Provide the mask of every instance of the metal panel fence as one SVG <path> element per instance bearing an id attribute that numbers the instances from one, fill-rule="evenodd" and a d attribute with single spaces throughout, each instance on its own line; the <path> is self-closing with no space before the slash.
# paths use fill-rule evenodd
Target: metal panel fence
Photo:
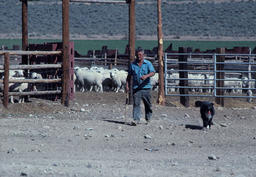
<path id="1" fill-rule="evenodd" d="M 165 65 L 165 92 L 166 96 L 208 97 L 223 98 L 246 98 L 249 100 L 256 97 L 252 95 L 256 93 L 256 61 L 255 63 L 256 55 L 254 54 L 235 54 L 213 53 L 165 53 L 164 59 Z"/>

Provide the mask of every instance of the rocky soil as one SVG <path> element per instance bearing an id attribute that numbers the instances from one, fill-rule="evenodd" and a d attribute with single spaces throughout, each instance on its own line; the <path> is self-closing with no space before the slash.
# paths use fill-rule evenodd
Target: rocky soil
<path id="1" fill-rule="evenodd" d="M 191 105 L 188 109 L 180 105 L 177 97 L 167 97 L 167 106 L 160 106 L 156 104 L 157 93 L 153 92 L 153 121 L 147 126 L 143 118 L 138 126 L 130 126 L 132 106 L 128 105 L 126 110 L 124 93 L 76 93 L 76 97 L 68 108 L 61 105 L 59 100 L 55 102 L 41 99 L 30 98 L 30 102 L 22 104 L 10 104 L 8 110 L 0 106 L 0 158 L 0 177 L 25 176 L 69 176 L 107 176 L 111 177 L 130 176 L 157 176 L 161 177 L 180 176 L 196 177 L 201 176 L 224 177 L 254 177 L 256 164 L 256 127 L 256 108 L 255 102 L 249 104 L 243 100 L 225 100 L 225 108 L 221 107 L 215 104 L 216 114 L 213 127 L 206 131 L 202 130 L 202 122 L 200 118 L 199 108 L 194 108 L 193 103 L 198 98 L 190 98 Z"/>

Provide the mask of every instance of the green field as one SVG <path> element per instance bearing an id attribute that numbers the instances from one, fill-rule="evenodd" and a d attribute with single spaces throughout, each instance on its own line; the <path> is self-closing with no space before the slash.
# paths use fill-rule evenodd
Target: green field
<path id="1" fill-rule="evenodd" d="M 194 49 L 198 48 L 198 49 L 202 50 L 211 49 L 222 48 L 220 47 L 231 49 L 229 48 L 238 47 L 249 47 L 253 49 L 256 47 L 256 41 L 180 41 L 175 40 L 171 41 L 164 41 L 164 49 L 166 49 L 170 44 L 171 42 L 173 45 L 173 49 L 177 51 L 179 47 L 191 47 Z M 126 45 L 128 44 L 128 40 L 74 40 L 75 48 L 79 53 L 83 55 L 87 54 L 88 49 L 89 50 L 98 50 L 102 48 L 102 46 L 107 45 L 109 50 L 110 49 L 118 49 L 120 53 L 124 53 Z M 145 49 L 149 49 L 151 50 L 155 47 L 157 46 L 157 41 L 153 41 L 137 40 L 136 43 L 136 48 L 140 46 L 141 47 Z M 10 49 L 12 49 L 13 45 L 20 45 L 21 47 L 21 39 L 0 39 L 0 46 L 4 45 L 5 46 L 6 46 Z M 60 40 L 46 39 L 32 39 L 28 41 L 30 42 L 28 43 L 34 43 L 55 42 L 60 42 Z"/>

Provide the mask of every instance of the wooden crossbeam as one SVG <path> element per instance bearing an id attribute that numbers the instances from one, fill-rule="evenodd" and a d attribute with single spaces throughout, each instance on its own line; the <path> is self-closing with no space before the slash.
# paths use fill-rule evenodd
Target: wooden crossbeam
<path id="1" fill-rule="evenodd" d="M 62 64 L 41 64 L 36 65 L 12 65 L 8 68 L 11 70 L 26 69 L 42 69 L 57 68 L 61 68 L 62 66 Z M 4 69 L 3 65 L 0 65 L 0 70 L 3 70 Z"/>
<path id="2" fill-rule="evenodd" d="M 87 3 L 113 3 L 111 4 L 115 3 L 124 4 L 127 2 L 124 0 L 125 1 L 121 1 L 107 0 L 70 0 L 70 2 L 74 2 Z"/>
<path id="3" fill-rule="evenodd" d="M 9 55 L 58 55 L 62 53 L 62 51 L 25 51 L 9 50 L 0 50 L 0 55 L 2 55 L 6 53 L 9 53 Z"/>
<path id="4" fill-rule="evenodd" d="M 9 79 L 9 83 L 60 83 L 61 81 L 61 79 L 19 79 L 17 76 L 17 79 Z M 0 83 L 3 83 L 3 80 L 0 80 Z"/>
<path id="5" fill-rule="evenodd" d="M 19 96 L 34 95 L 44 95 L 57 94 L 61 94 L 61 90 L 51 90 L 49 91 L 39 91 L 23 92 L 9 92 L 8 96 Z M 0 97 L 1 96 L 4 94 L 0 93 Z"/>

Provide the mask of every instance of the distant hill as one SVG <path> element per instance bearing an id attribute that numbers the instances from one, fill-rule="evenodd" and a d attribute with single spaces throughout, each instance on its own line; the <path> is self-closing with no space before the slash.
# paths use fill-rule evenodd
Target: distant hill
<path id="1" fill-rule="evenodd" d="M 171 36 L 177 39 L 186 36 L 208 38 L 217 38 L 228 37 L 237 39 L 240 38 L 251 38 L 255 37 L 256 31 L 256 15 L 255 10 L 256 2 L 253 0 L 247 1 L 223 0 L 218 2 L 203 0 L 199 1 L 193 0 L 188 1 L 168 0 L 163 0 L 162 7 L 163 30 L 164 36 Z M 94 4 L 70 3 L 70 33 L 72 37 L 77 38 L 106 38 L 110 39 L 119 38 L 126 39 L 128 35 L 128 4 Z M 62 10 L 61 1 L 53 0 L 43 0 L 39 1 L 29 1 L 29 37 L 60 38 L 62 30 Z M 0 0 L 0 38 L 16 38 L 21 36 L 21 2 L 18 0 Z M 156 37 L 157 33 L 157 8 L 156 3 L 148 3 L 154 0 L 136 0 L 136 33 L 137 37 L 150 36 Z"/>

